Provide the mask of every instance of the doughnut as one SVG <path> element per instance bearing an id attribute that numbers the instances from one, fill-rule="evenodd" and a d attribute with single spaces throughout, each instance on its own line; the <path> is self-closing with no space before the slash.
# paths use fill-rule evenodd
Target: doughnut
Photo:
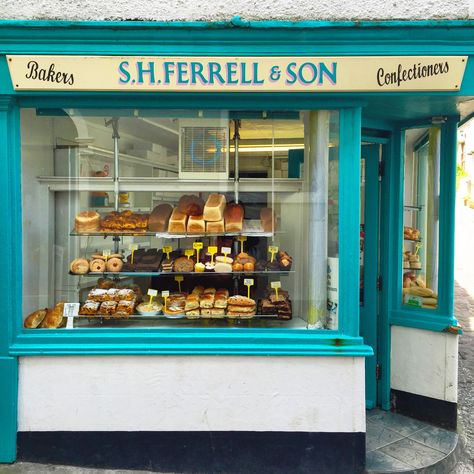
<path id="1" fill-rule="evenodd" d="M 106 265 L 104 260 L 100 259 L 93 259 L 90 264 L 90 270 L 93 272 L 105 272 L 106 268 Z"/>
<path id="2" fill-rule="evenodd" d="M 120 259 L 115 257 L 113 258 L 108 259 L 106 266 L 108 272 L 119 272 L 121 271 L 123 266 L 123 261 Z"/>
<path id="3" fill-rule="evenodd" d="M 89 262 L 85 259 L 81 258 L 77 258 L 72 261 L 70 265 L 70 269 L 71 273 L 78 274 L 85 274 L 89 272 Z"/>

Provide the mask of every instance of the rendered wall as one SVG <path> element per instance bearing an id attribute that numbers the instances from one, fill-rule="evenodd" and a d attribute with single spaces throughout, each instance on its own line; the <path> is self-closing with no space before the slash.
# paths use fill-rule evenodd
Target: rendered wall
<path id="1" fill-rule="evenodd" d="M 391 388 L 440 400 L 457 403 L 458 336 L 450 334 L 396 326 L 392 326 L 391 337 Z"/>
<path id="2" fill-rule="evenodd" d="M 0 18 L 9 19 L 56 19 L 79 20 L 135 20 L 182 21 L 203 20 L 207 21 L 228 20 L 237 15 L 245 19 L 285 19 L 294 20 L 317 19 L 331 20 L 352 19 L 362 20 L 393 19 L 411 20 L 416 19 L 458 19 L 473 18 L 474 6 L 473 2 L 468 0 L 404 0 L 376 1 L 356 0 L 349 2 L 342 0 L 332 0 L 321 2 L 310 0 L 295 0 L 291 2 L 284 0 L 235 0 L 231 2 L 220 0 L 182 0 L 148 1 L 142 0 L 131 2 L 127 0 L 87 0 L 78 2 L 77 0 L 46 0 L 39 2 L 33 2 L 26 0 L 2 0 L 0 8 Z"/>
<path id="3" fill-rule="evenodd" d="M 337 357 L 202 357 L 91 356 L 87 357 L 20 357 L 18 420 L 18 431 L 262 431 L 313 432 L 365 432 L 364 358 Z"/>

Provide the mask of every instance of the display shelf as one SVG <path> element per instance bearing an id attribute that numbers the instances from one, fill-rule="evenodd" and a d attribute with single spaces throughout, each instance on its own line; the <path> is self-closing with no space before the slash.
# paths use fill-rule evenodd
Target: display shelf
<path id="1" fill-rule="evenodd" d="M 168 317 L 162 314 L 154 316 L 146 316 L 138 314 L 128 316 L 98 315 L 84 315 L 70 316 L 67 318 L 81 319 L 79 320 L 90 319 L 104 319 L 110 321 L 137 320 L 135 319 L 148 320 L 179 320 L 183 319 L 194 320 L 222 320 L 226 319 L 230 321 L 233 320 L 242 320 L 265 319 L 278 319 L 277 315 L 261 315 L 263 314 L 254 315 L 250 318 L 244 317 L 230 317 L 226 315 L 222 315 L 222 317 L 216 318 L 203 317 L 195 318 L 187 318 L 183 315 L 179 315 L 179 317 Z M 288 320 L 280 319 L 282 321 L 290 321 Z"/>
<path id="2" fill-rule="evenodd" d="M 404 210 L 409 211 L 421 211 L 423 207 L 421 206 L 404 205 Z"/>
<path id="3" fill-rule="evenodd" d="M 263 275 L 276 276 L 286 276 L 296 272 L 293 270 L 286 271 L 280 270 L 282 271 L 258 271 L 246 272 L 242 271 L 224 272 L 91 272 L 84 274 L 75 274 L 69 271 L 69 275 L 81 277 L 108 277 L 112 278 L 127 277 L 148 277 L 171 276 L 176 276 L 180 275 L 187 276 L 231 276 L 235 275 L 240 276 Z"/>
<path id="4" fill-rule="evenodd" d="M 241 235 L 248 237 L 272 237 L 276 234 L 281 234 L 285 233 L 284 231 L 266 232 L 260 232 L 244 231 L 240 233 L 216 233 L 196 234 L 192 233 L 178 234 L 161 233 L 145 231 L 143 232 L 132 231 L 102 232 L 89 232 L 85 233 L 81 232 L 77 232 L 73 229 L 69 235 L 75 237 L 91 237 L 98 236 L 102 237 L 117 236 L 152 237 L 168 239 L 200 238 L 219 237 L 237 237 Z"/>
<path id="5" fill-rule="evenodd" d="M 407 267 L 403 267 L 403 270 L 410 271 L 421 271 L 424 269 L 420 268 L 416 269 L 416 268 Z"/>

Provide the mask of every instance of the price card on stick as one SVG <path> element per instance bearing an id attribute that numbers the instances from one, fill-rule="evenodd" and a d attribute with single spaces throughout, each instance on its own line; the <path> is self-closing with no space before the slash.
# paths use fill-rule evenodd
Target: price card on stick
<path id="1" fill-rule="evenodd" d="M 164 306 L 166 309 L 167 305 L 167 299 L 169 296 L 169 290 L 163 290 L 161 293 L 162 298 L 163 296 L 164 302 Z"/>
<path id="2" fill-rule="evenodd" d="M 247 286 L 248 292 L 247 297 L 250 298 L 250 289 L 254 284 L 254 279 L 249 278 L 245 278 L 244 281 L 244 285 Z"/>
<path id="3" fill-rule="evenodd" d="M 172 246 L 163 246 L 162 250 L 164 254 L 166 254 L 168 261 L 170 258 L 170 254 L 173 250 Z"/>
<path id="4" fill-rule="evenodd" d="M 73 325 L 74 317 L 76 317 L 79 315 L 80 303 L 65 303 L 64 306 L 63 312 L 63 316 L 67 318 L 67 322 L 66 327 L 68 329 L 72 329 Z"/>
<path id="5" fill-rule="evenodd" d="M 196 251 L 197 256 L 196 261 L 199 262 L 199 258 L 200 250 L 203 249 L 203 243 L 201 242 L 194 242 L 193 245 L 193 249 L 197 250 Z"/>
<path id="6" fill-rule="evenodd" d="M 216 246 L 209 246 L 208 248 L 208 252 L 211 256 L 211 263 L 214 264 L 214 256 L 217 252 L 218 251 L 218 247 Z"/>
<path id="7" fill-rule="evenodd" d="M 134 262 L 134 253 L 137 249 L 138 251 L 138 244 L 131 244 L 129 245 L 129 249 L 131 252 L 131 264 L 135 263 Z"/>
<path id="8" fill-rule="evenodd" d="M 194 249 L 186 249 L 185 251 L 185 255 L 189 260 L 190 258 L 190 257 L 194 255 Z"/>
<path id="9" fill-rule="evenodd" d="M 224 261 L 227 262 L 227 254 L 228 256 L 231 252 L 231 248 L 229 247 L 222 247 L 221 250 L 221 252 L 224 256 Z"/>
<path id="10" fill-rule="evenodd" d="M 275 258 L 275 254 L 278 252 L 279 248 L 278 246 L 270 246 L 269 245 L 268 250 L 271 255 L 271 260 L 272 264 Z"/>
<path id="11" fill-rule="evenodd" d="M 174 276 L 176 277 L 174 278 L 177 283 L 178 281 L 178 287 L 180 294 L 182 290 L 181 289 L 181 283 L 184 279 L 184 276 L 182 275 L 176 275 L 178 276 Z"/>
<path id="12" fill-rule="evenodd" d="M 243 253 L 244 251 L 244 243 L 247 239 L 247 236 L 245 236 L 241 235 L 237 237 L 237 239 L 240 243 L 240 252 Z"/>
<path id="13" fill-rule="evenodd" d="M 273 281 L 275 282 L 271 282 L 271 289 L 272 287 L 275 291 L 276 298 L 278 301 L 278 291 L 281 287 L 281 281 Z"/>
<path id="14" fill-rule="evenodd" d="M 149 304 L 151 305 L 153 298 L 157 296 L 158 292 L 156 289 L 148 289 L 148 291 L 147 293 L 150 298 L 149 300 Z"/>

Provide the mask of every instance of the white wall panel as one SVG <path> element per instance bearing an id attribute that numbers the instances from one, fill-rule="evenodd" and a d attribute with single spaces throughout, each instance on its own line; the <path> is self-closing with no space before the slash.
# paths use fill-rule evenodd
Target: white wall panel
<path id="1" fill-rule="evenodd" d="M 457 376 L 458 354 L 458 336 L 450 334 L 396 326 L 392 326 L 391 373 L 391 388 L 450 402 L 457 402 Z"/>
<path id="2" fill-rule="evenodd" d="M 240 431 L 363 432 L 365 426 L 364 358 L 335 357 L 192 357 L 104 356 L 100 357 L 32 357 L 20 358 L 19 386 L 19 431 L 172 431 L 231 430 Z"/>

